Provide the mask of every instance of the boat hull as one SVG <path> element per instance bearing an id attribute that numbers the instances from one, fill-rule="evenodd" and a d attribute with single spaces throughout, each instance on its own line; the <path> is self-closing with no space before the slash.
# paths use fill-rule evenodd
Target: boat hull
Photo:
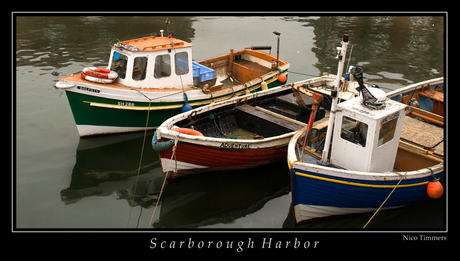
<path id="1" fill-rule="evenodd" d="M 145 130 L 145 126 L 149 129 L 153 129 L 159 126 L 167 119 L 181 113 L 181 108 L 184 104 L 182 91 L 178 90 L 167 92 L 163 90 L 158 91 L 142 92 L 134 90 L 122 90 L 85 83 L 74 86 L 65 90 L 78 131 L 81 137 L 87 136 L 129 132 Z M 194 107 L 199 107 L 213 102 L 231 98 L 233 94 L 232 92 L 225 93 L 219 96 L 214 96 L 204 93 L 200 90 L 192 90 L 186 92 L 188 96 L 190 105 Z M 267 80 L 269 89 L 281 84 L 275 76 Z M 247 87 L 252 92 L 256 92 L 260 90 L 260 83 Z M 244 89 L 234 94 L 240 95 L 244 94 Z M 151 104 L 143 94 L 152 99 Z M 149 116 L 147 123 L 147 115 Z"/>
<path id="2" fill-rule="evenodd" d="M 400 179 L 386 180 L 373 180 L 372 177 L 360 179 L 345 178 L 338 175 L 337 176 L 328 174 L 327 171 L 319 172 L 314 172 L 294 166 L 290 169 L 291 171 L 294 211 L 295 218 L 297 223 L 301 223 L 307 221 L 330 216 L 370 212 L 376 211 L 390 194 L 398 183 Z M 431 178 L 431 174 L 429 170 L 428 172 L 416 178 L 404 178 L 385 203 L 382 210 L 400 207 L 412 204 L 427 199 L 426 187 Z M 436 171 L 435 175 L 438 180 L 444 175 L 442 169 Z"/>
<path id="3" fill-rule="evenodd" d="M 157 110 L 148 112 L 149 103 L 136 100 L 126 101 L 109 98 L 101 96 L 97 96 L 85 94 L 71 90 L 66 90 L 66 93 L 76 125 L 80 136 L 100 135 L 107 134 L 129 132 L 144 130 L 146 126 L 150 129 L 157 127 L 166 119 L 180 113 L 180 106 L 183 104 L 175 103 L 152 103 L 150 106 L 152 109 L 159 106 L 173 106 L 177 108 Z M 123 106 L 117 104 L 135 104 L 135 106 Z M 149 115 L 148 124 L 147 123 L 147 115 Z"/>
<path id="4" fill-rule="evenodd" d="M 206 142 L 209 144 L 194 144 L 182 140 L 177 145 L 174 157 L 172 148 L 159 153 L 163 172 L 168 173 L 167 180 L 170 182 L 195 174 L 199 173 L 224 170 L 235 170 L 251 168 L 276 162 L 276 161 L 285 160 L 287 149 L 287 145 L 294 132 L 270 142 L 265 142 L 257 144 L 251 144 L 243 142 Z"/>

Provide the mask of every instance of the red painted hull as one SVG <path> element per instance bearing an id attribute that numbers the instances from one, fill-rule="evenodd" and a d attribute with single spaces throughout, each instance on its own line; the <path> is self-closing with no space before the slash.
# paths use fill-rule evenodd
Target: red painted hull
<path id="1" fill-rule="evenodd" d="M 205 146 L 182 142 L 177 143 L 176 155 L 171 164 L 169 164 L 172 154 L 172 148 L 160 152 L 160 158 L 162 163 L 163 171 L 166 172 L 169 168 L 168 181 L 184 177 L 193 174 L 204 172 L 222 170 L 233 170 L 259 166 L 269 164 L 279 160 L 285 160 L 287 153 L 287 145 L 254 149 L 233 149 Z M 177 162 L 177 170 L 175 174 L 173 169 L 176 169 L 176 164 L 175 159 Z"/>

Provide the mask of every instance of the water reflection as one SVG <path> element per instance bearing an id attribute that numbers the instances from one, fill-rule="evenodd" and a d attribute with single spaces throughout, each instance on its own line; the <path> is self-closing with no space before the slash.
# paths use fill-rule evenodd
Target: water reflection
<path id="1" fill-rule="evenodd" d="M 160 29 L 166 29 L 165 17 L 137 16 L 58 16 L 44 17 L 17 17 L 16 22 L 16 58 L 17 66 L 29 65 L 38 66 L 53 66 L 57 69 L 67 66 L 75 62 L 85 62 L 94 66 L 106 66 L 110 52 L 109 44 L 117 41 L 156 35 Z M 194 36 L 194 30 L 192 26 L 193 17 L 168 17 L 170 21 L 170 26 L 179 38 L 189 42 Z"/>
<path id="2" fill-rule="evenodd" d="M 237 219 L 259 210 L 270 200 L 289 193 L 290 189 L 290 183 L 289 172 L 284 161 L 267 166 L 239 171 L 229 171 L 205 173 L 167 186 L 162 197 L 162 204 L 160 220 L 154 223 L 152 227 L 159 228 L 192 228 L 215 224 L 223 224 L 232 222 Z M 262 219 L 259 223 L 264 223 Z"/>
<path id="3" fill-rule="evenodd" d="M 332 17 L 328 16 L 321 16 L 317 20 L 309 19 L 298 19 L 298 21 L 314 27 L 315 45 L 312 49 L 319 61 L 314 66 L 319 69 L 321 74 L 333 72 L 335 68 L 336 43 L 341 41 L 342 34 L 349 33 L 354 52 L 352 54 L 351 64 L 355 64 L 365 68 L 366 76 L 376 82 L 380 79 L 388 78 L 398 80 L 403 84 L 420 81 L 440 76 L 444 73 L 435 68 L 443 68 L 443 37 L 444 33 L 443 29 L 444 23 L 443 16 L 425 16 L 421 17 L 411 16 L 361 16 L 357 17 L 343 16 Z M 393 73 L 388 76 L 388 72 Z"/>
<path id="4" fill-rule="evenodd" d="M 290 192 L 289 172 L 284 162 L 279 162 L 266 167 L 239 171 L 230 171 L 207 173 L 175 183 L 166 185 L 160 203 L 160 217 L 152 226 L 156 228 L 191 228 L 223 223 L 228 223 L 261 209 L 270 200 Z M 158 154 L 151 149 L 150 144 L 153 133 L 147 135 L 143 159 L 135 193 L 136 178 L 143 138 L 143 133 L 129 134 L 80 139 L 77 151 L 76 162 L 71 175 L 71 181 L 69 187 L 61 191 L 61 201 L 67 205 L 76 203 L 86 197 L 116 195 L 117 200 L 125 200 L 129 207 L 134 195 L 134 206 L 140 206 L 144 208 L 153 208 L 158 198 L 163 181 Z"/>
<path id="5" fill-rule="evenodd" d="M 108 196 L 116 193 L 118 199 L 126 199 L 129 206 L 133 197 L 134 189 L 139 163 L 139 159 L 142 147 L 143 133 L 132 133 L 134 134 L 118 135 L 81 139 L 77 149 L 76 162 L 71 175 L 71 181 L 69 187 L 61 191 L 61 199 L 66 205 L 75 203 L 83 198 L 93 196 Z M 159 193 L 163 180 L 158 154 L 149 148 L 151 139 L 153 134 L 151 132 L 146 139 L 144 154 L 140 170 L 140 174 L 134 202 L 135 206 L 140 205 L 148 208 L 153 204 Z"/>
<path id="6" fill-rule="evenodd" d="M 81 200 L 90 197 L 105 197 L 113 194 L 127 206 L 118 210 L 120 215 L 128 213 L 133 194 L 142 142 L 142 133 L 84 139 L 80 139 L 75 159 L 74 138 L 78 136 L 64 92 L 55 90 L 52 86 L 58 77 L 79 71 L 86 66 L 107 66 L 110 42 L 154 35 L 161 29 L 166 29 L 166 17 L 138 16 L 16 16 L 16 39 L 17 144 L 18 227 L 36 226 L 55 227 L 55 223 L 36 214 L 31 215 L 31 209 L 68 215 L 70 206 L 74 209 L 98 207 L 98 203 Z M 271 33 L 275 29 L 282 33 L 280 57 L 290 62 L 292 71 L 313 75 L 337 72 L 336 49 L 344 33 L 349 33 L 353 48 L 352 63 L 363 67 L 367 82 L 392 82 L 396 87 L 444 75 L 444 19 L 440 16 L 354 16 L 266 17 L 168 17 L 171 22 L 169 30 L 174 31 L 176 37 L 195 44 L 194 58 L 208 58 L 210 53 L 221 54 L 224 45 L 233 48 L 259 44 L 277 46 Z M 289 189 L 289 177 L 285 161 L 275 165 L 233 173 L 210 173 L 166 186 L 159 211 L 159 218 L 153 227 L 192 227 L 231 222 L 250 213 L 261 213 L 279 211 L 263 208 L 265 203 L 281 195 L 287 196 Z M 135 205 L 151 209 L 156 202 L 163 179 L 157 155 L 151 150 L 149 133 L 135 197 Z M 395 222 L 410 228 L 414 215 L 421 221 L 435 223 L 442 219 L 443 209 L 434 209 L 429 206 L 424 210 L 422 206 L 409 216 L 396 212 Z M 100 227 L 106 226 L 105 220 L 112 217 L 107 213 L 96 213 L 92 225 Z M 55 169 L 67 169 L 64 175 L 71 175 L 70 184 L 50 185 L 49 180 L 62 180 L 62 173 Z M 85 226 L 84 221 L 70 216 L 61 220 L 68 226 Z M 311 77 L 293 74 L 289 78 L 290 82 Z M 325 223 L 320 227 L 341 227 L 336 223 Z M 281 225 L 272 221 L 266 226 L 277 227 Z M 45 200 L 55 196 L 58 204 Z M 354 222 L 351 227 L 362 225 Z M 27 217 L 35 219 L 33 223 Z"/>

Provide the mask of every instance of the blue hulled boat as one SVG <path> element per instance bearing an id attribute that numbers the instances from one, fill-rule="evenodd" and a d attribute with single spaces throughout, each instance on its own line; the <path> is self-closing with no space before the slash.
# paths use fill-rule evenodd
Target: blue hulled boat
<path id="1" fill-rule="evenodd" d="M 361 68 L 352 68 L 348 74 L 355 81 L 347 81 L 350 77 L 336 77 L 335 87 L 328 91 L 332 100 L 328 123 L 305 128 L 293 135 L 288 148 L 288 162 L 291 174 L 292 186 L 292 195 L 296 224 L 311 220 L 330 216 L 369 212 L 406 206 L 431 197 L 438 198 L 443 195 L 443 187 L 439 181 L 444 176 L 444 82 L 443 78 L 434 79 L 415 84 L 387 93 L 380 89 L 363 85 Z M 346 34 L 338 51 L 339 67 L 337 76 L 342 75 L 348 39 Z M 325 94 L 325 88 L 318 86 L 309 86 L 309 90 Z M 429 103 L 431 110 L 427 110 L 421 103 Z"/>

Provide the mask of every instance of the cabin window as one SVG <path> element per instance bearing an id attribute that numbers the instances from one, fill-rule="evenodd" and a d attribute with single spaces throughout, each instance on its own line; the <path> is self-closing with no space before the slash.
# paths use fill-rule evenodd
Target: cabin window
<path id="1" fill-rule="evenodd" d="M 164 55 L 158 55 L 155 60 L 155 66 L 154 73 L 154 77 L 157 78 L 167 77 L 171 75 L 171 62 L 169 53 Z"/>
<path id="2" fill-rule="evenodd" d="M 111 66 L 110 70 L 117 72 L 120 79 L 125 79 L 126 73 L 127 64 L 128 58 L 127 56 L 118 52 L 114 52 L 113 54 Z"/>
<path id="3" fill-rule="evenodd" d="M 355 144 L 358 144 L 365 148 L 366 145 L 367 135 L 368 129 L 368 125 L 364 123 L 348 117 L 344 116 L 343 117 L 342 121 L 341 138 L 351 142 Z"/>
<path id="4" fill-rule="evenodd" d="M 134 60 L 133 70 L 132 75 L 132 79 L 135 80 L 144 80 L 146 75 L 147 61 L 147 57 L 136 57 Z"/>
<path id="5" fill-rule="evenodd" d="M 189 72 L 188 57 L 188 53 L 186 52 L 175 53 L 175 71 L 177 75 L 183 75 L 188 73 Z"/>
<path id="6" fill-rule="evenodd" d="M 393 120 L 388 121 L 381 125 L 378 142 L 378 146 L 381 146 L 392 140 L 394 136 L 397 122 L 398 120 L 398 118 L 391 119 Z"/>

